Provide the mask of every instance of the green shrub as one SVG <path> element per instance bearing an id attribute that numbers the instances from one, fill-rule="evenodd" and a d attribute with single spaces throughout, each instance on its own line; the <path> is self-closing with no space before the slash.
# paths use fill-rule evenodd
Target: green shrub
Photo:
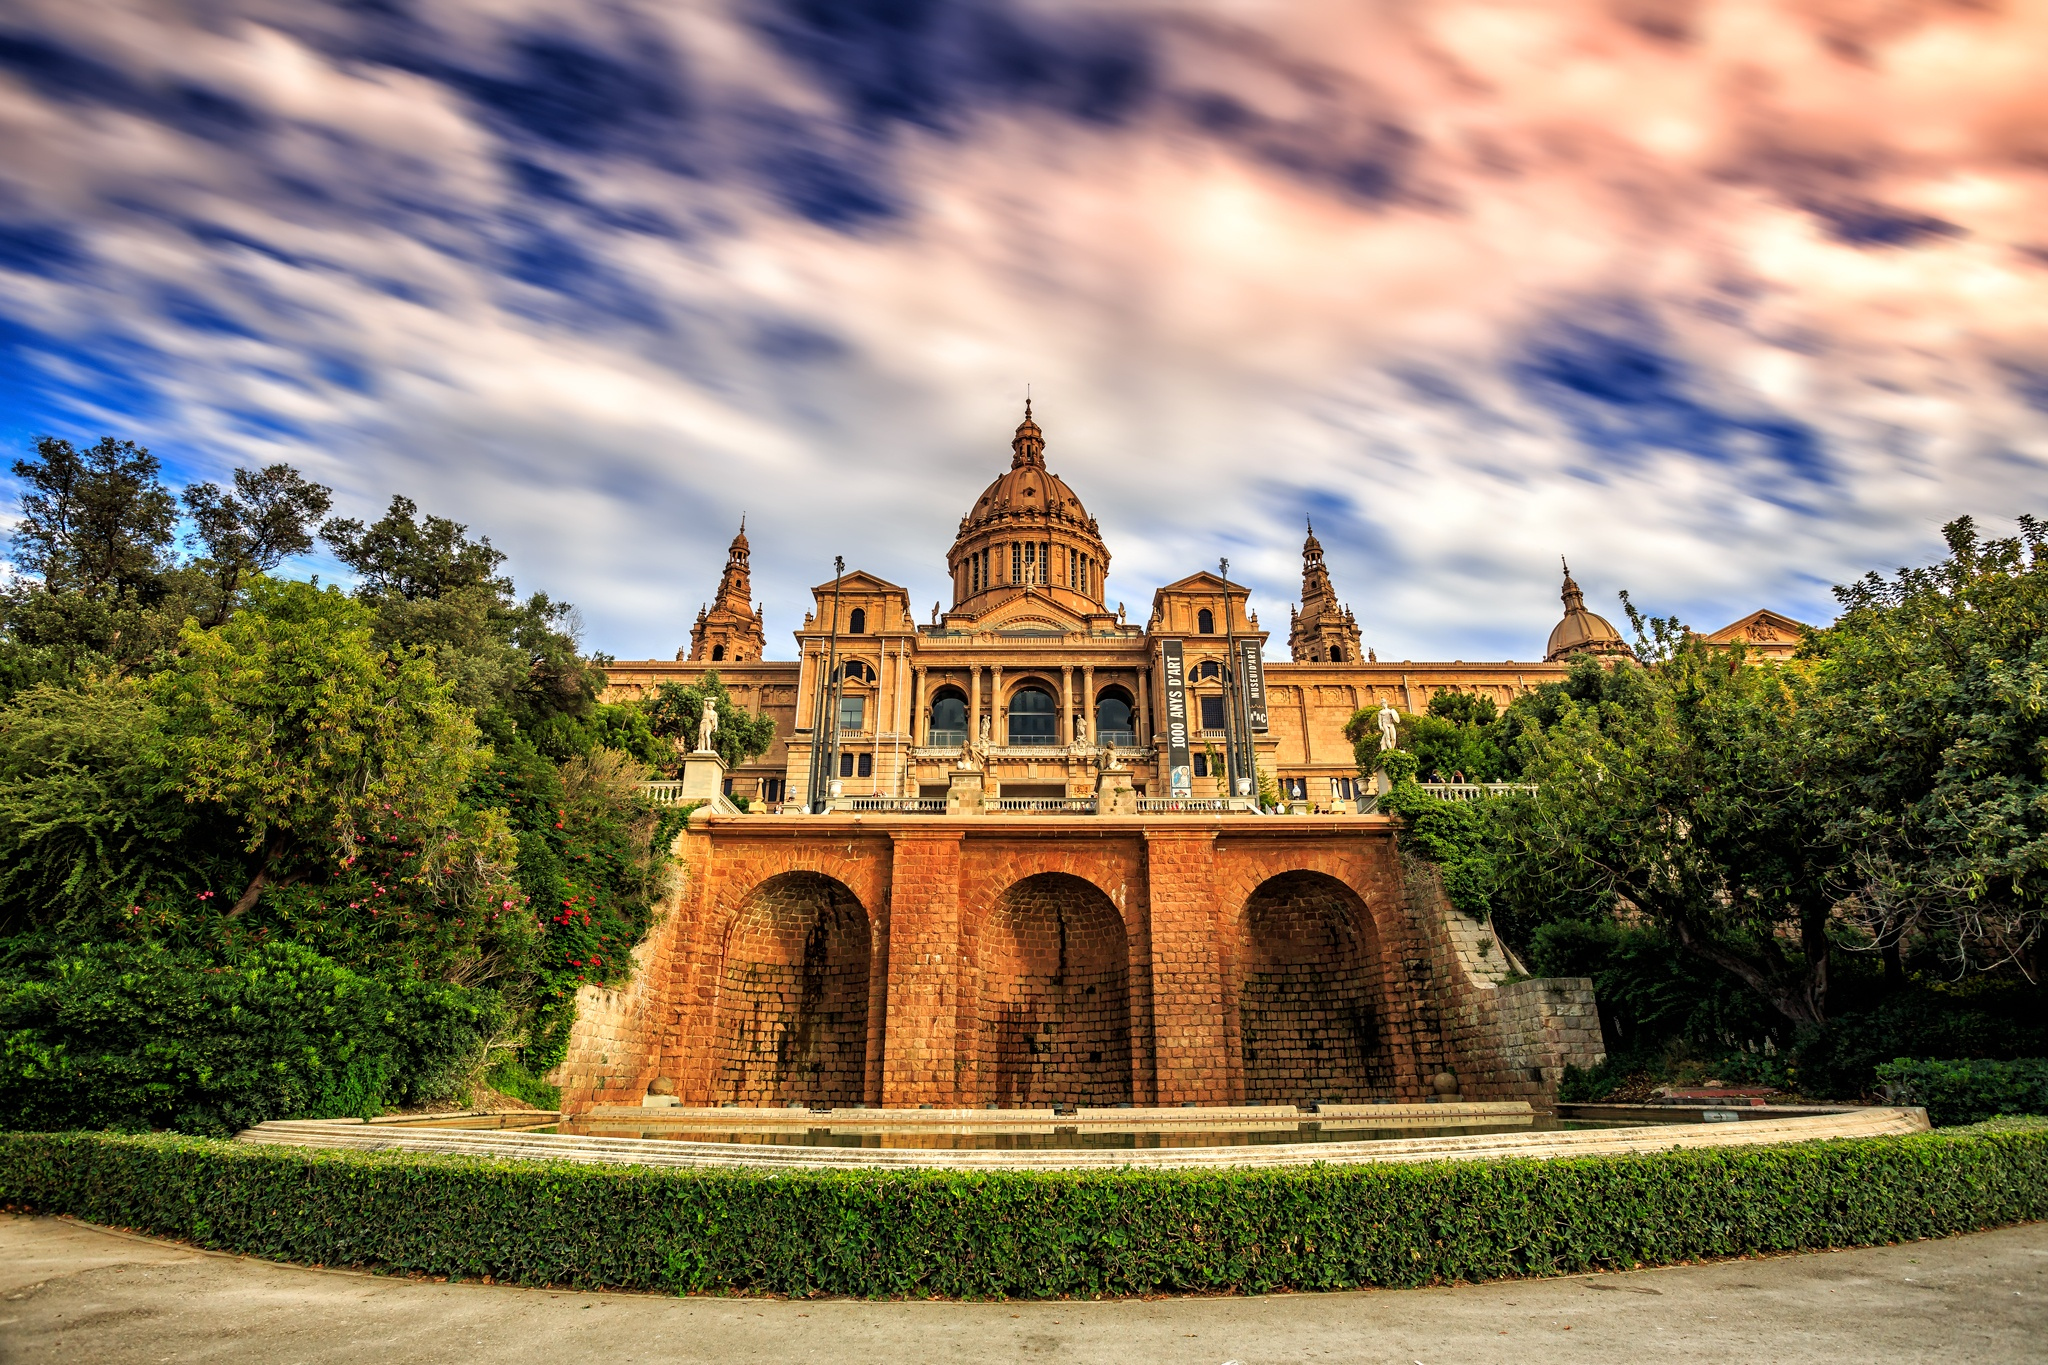
<path id="1" fill-rule="evenodd" d="M 465 1084 L 487 1038 L 505 1026 L 504 1010 L 492 994 L 446 985 L 360 976 L 297 944 L 271 944 L 227 961 L 157 945 L 104 944 L 69 950 L 35 970 L 0 979 L 0 1110 L 14 1128 L 170 1128 L 199 1133 L 227 1133 L 271 1118 L 353 1116 L 378 1113 L 389 1105 L 447 1099 Z"/>
<path id="2" fill-rule="evenodd" d="M 2048 993 L 2036 986 L 1980 984 L 1980 989 L 1963 994 L 1917 986 L 1879 1000 L 1866 1010 L 1842 1013 L 1821 1027 L 1802 1032 L 1791 1052 L 1798 1089 L 1807 1096 L 1852 1099 L 1875 1091 L 1880 1065 L 1896 1058 L 1971 1057 L 2001 1060 L 2048 1055 Z"/>
<path id="3" fill-rule="evenodd" d="M 1930 1121 L 1939 1126 L 1970 1124 L 1999 1115 L 2048 1115 L 2048 1059 L 1994 1060 L 1917 1060 L 1901 1058 L 1876 1068 L 1877 1076 L 1892 1102 L 1927 1107 Z"/>
<path id="4" fill-rule="evenodd" d="M 556 1109 L 560 1102 L 560 1089 L 532 1073 L 517 1055 L 504 1055 L 485 1074 L 485 1082 L 499 1092 L 542 1109 Z"/>
<path id="5" fill-rule="evenodd" d="M 1213 1171 L 984 1172 L 812 1171 L 777 1174 L 326 1151 L 159 1136 L 0 1135 L 0 1202 L 272 1258 L 511 1282 L 666 1291 L 740 1290 L 798 1295 L 1036 1297 L 1402 1286 L 1535 1275 L 1929 1237 L 2048 1217 L 2048 1127 L 1599 1157 Z"/>

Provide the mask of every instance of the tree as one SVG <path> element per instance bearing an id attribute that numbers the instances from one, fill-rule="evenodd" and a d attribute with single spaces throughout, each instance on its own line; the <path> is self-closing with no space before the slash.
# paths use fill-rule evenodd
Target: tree
<path id="1" fill-rule="evenodd" d="M 454 830 L 461 793 L 481 755 L 475 723 L 453 701 L 425 658 L 408 652 L 390 655 L 374 646 L 368 610 L 330 589 L 258 578 L 247 584 L 248 607 L 215 631 L 187 625 L 177 665 L 152 679 L 151 694 L 164 711 L 169 752 L 180 766 L 186 799 L 215 807 L 234 824 L 254 865 L 230 915 L 239 917 L 272 883 L 350 864 L 361 842 L 401 824 L 415 830 Z M 435 846 L 438 860 L 457 855 Z"/>
<path id="2" fill-rule="evenodd" d="M 487 537 L 470 542 L 464 525 L 432 515 L 416 522 L 417 504 L 401 495 L 394 495 L 384 518 L 366 528 L 359 520 L 335 518 L 322 525 L 320 534 L 340 560 L 358 575 L 358 596 L 372 605 L 394 598 L 412 602 L 437 600 L 469 588 L 489 588 L 497 595 L 509 596 L 513 588 L 510 579 L 496 575 L 506 556 L 492 547 Z"/>
<path id="3" fill-rule="evenodd" d="M 14 567 L 35 577 L 50 592 L 77 592 L 90 599 L 131 592 L 146 597 L 156 589 L 166 568 L 176 523 L 176 502 L 161 482 L 159 461 L 145 448 L 107 436 L 81 453 L 65 440 L 45 436 L 38 441 L 36 459 L 15 461 L 12 472 L 27 486 L 13 538 Z"/>
<path id="4" fill-rule="evenodd" d="M 1893 978 L 1900 976 L 1899 945 L 1912 936 L 1936 946 L 1959 972 L 2015 965 L 2032 981 L 2041 981 L 2048 884 L 2048 560 L 2048 527 L 2022 516 L 2018 538 L 1983 540 L 1967 516 L 1943 528 L 1949 554 L 1942 563 L 1836 588 L 1844 612 L 1834 625 L 1813 635 L 1802 651 L 1816 663 L 1814 710 L 1839 800 L 1827 832 L 1852 861 L 1854 893 L 1843 908 L 1884 949 Z"/>
<path id="5" fill-rule="evenodd" d="M 1567 703 L 1552 730 L 1533 741 L 1525 775 L 1540 787 L 1534 797 L 1502 806 L 1515 856 L 1547 864 L 1560 883 L 1612 904 L 1618 901 L 1669 932 L 1682 947 L 1740 980 L 1792 1023 L 1818 1023 L 1826 1019 L 1833 912 L 1845 885 L 1845 853 L 1826 836 L 1833 817 L 1828 776 L 1804 709 L 1813 688 L 1804 666 L 1750 667 L 1743 650 L 1713 648 L 1673 621 L 1645 621 L 1630 607 L 1649 667 L 1640 671 L 1632 702 Z"/>
<path id="6" fill-rule="evenodd" d="M 216 602 L 206 624 L 217 627 L 232 613 L 238 588 L 248 577 L 273 570 L 288 557 L 302 553 L 312 546 L 312 527 L 330 508 L 331 489 L 304 479 L 290 464 L 278 463 L 256 471 L 237 469 L 233 475 L 234 492 L 226 493 L 211 482 L 188 486 L 181 495 L 206 553 L 201 565 L 212 580 Z"/>
<path id="7" fill-rule="evenodd" d="M 458 702 L 472 710 L 494 735 L 504 726 L 528 731 L 553 757 L 564 758 L 586 746 L 575 722 L 588 715 L 603 684 L 602 671 L 578 656 L 573 608 L 537 592 L 521 603 L 514 598 L 512 580 L 497 573 L 505 558 L 486 539 L 469 540 L 464 525 L 431 515 L 419 520 L 414 502 L 395 496 L 384 518 L 366 528 L 358 520 L 334 519 L 322 526 L 321 537 L 359 577 L 355 597 L 373 610 L 378 642 L 388 648 L 408 647 L 428 651 L 440 676 L 452 684 Z"/>
<path id="8" fill-rule="evenodd" d="M 708 670 L 692 684 L 662 683 L 645 704 L 649 727 L 656 736 L 670 741 L 677 750 L 694 750 L 705 700 L 715 701 L 719 725 L 713 737 L 713 748 L 730 768 L 766 753 L 773 744 L 775 729 L 772 717 L 752 715 L 732 700 L 715 670 Z"/>

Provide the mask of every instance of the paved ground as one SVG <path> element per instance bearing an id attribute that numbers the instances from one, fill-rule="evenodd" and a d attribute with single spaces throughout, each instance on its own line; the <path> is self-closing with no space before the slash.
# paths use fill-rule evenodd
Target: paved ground
<path id="1" fill-rule="evenodd" d="M 1898 1247 L 1577 1278 L 1411 1291 L 1110 1303 L 996 1304 L 817 1302 L 681 1299 L 410 1282 L 213 1255 L 55 1219 L 0 1218 L 0 1361 L 165 1362 L 546 1362 L 550 1365 L 601 1355 L 607 1362 L 1030 1361 L 1271 1365 L 1277 1362 L 1513 1362 L 1518 1365 L 1615 1360 L 1825 1362 L 1923 1361 L 2038 1362 L 2048 1358 L 2048 1223 Z"/>

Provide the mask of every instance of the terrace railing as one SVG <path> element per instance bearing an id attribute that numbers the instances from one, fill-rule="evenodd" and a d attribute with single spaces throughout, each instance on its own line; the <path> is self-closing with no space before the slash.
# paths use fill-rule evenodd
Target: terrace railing
<path id="1" fill-rule="evenodd" d="M 1010 798 L 998 797 L 995 803 L 997 810 L 1004 813 L 1057 814 L 1095 814 L 1097 801 L 1092 797 L 1048 798 Z"/>

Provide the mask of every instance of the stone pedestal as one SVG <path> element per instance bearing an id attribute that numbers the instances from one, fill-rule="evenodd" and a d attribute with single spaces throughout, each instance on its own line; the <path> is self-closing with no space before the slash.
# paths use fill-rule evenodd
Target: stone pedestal
<path id="1" fill-rule="evenodd" d="M 686 756 L 681 774 L 681 798 L 684 802 L 705 801 L 717 804 L 725 794 L 723 784 L 727 769 L 725 763 L 715 752 L 692 752 Z"/>
<path id="2" fill-rule="evenodd" d="M 983 814 L 984 809 L 984 775 L 979 769 L 956 769 L 950 770 L 946 813 L 950 816 Z"/>
<path id="3" fill-rule="evenodd" d="M 1096 814 L 1137 814 L 1137 800 L 1131 772 L 1125 769 L 1101 770 L 1097 776 L 1095 792 Z"/>

